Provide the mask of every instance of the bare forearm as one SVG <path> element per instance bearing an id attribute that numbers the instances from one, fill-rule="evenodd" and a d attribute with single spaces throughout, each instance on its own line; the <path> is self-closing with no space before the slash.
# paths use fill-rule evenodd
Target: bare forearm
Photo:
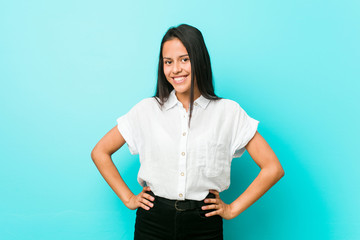
<path id="1" fill-rule="evenodd" d="M 245 191 L 232 203 L 230 204 L 234 217 L 238 216 L 255 202 L 271 188 L 284 174 L 283 170 L 275 168 L 273 169 L 269 169 L 263 168 L 258 175 Z"/>
<path id="2" fill-rule="evenodd" d="M 113 162 L 111 158 L 112 157 L 107 154 L 103 154 L 99 153 L 94 156 L 92 156 L 92 158 L 97 168 L 103 177 L 109 185 L 125 205 L 127 204 L 130 198 L 133 194 L 124 181 L 121 176 L 119 172 Z"/>

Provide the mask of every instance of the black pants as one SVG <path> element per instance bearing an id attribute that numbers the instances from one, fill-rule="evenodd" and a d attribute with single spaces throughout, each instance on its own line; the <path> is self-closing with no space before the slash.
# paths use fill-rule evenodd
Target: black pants
<path id="1" fill-rule="evenodd" d="M 190 201 L 185 202 L 172 200 L 156 196 L 151 192 L 147 192 L 155 198 L 153 207 L 148 210 L 139 207 L 136 212 L 135 235 L 134 239 L 137 240 L 223 240 L 223 221 L 221 216 L 217 215 L 209 217 L 204 216 L 206 213 L 214 210 L 202 210 L 200 205 L 209 205 L 201 201 L 193 201 L 192 204 L 182 204 Z M 207 198 L 216 198 L 210 192 Z M 187 207 L 191 205 L 192 207 Z"/>

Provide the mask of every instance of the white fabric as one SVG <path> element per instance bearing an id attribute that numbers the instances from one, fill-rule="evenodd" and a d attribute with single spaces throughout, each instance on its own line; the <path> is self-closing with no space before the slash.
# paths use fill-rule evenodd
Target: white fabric
<path id="1" fill-rule="evenodd" d="M 220 192 L 227 189 L 230 184 L 230 168 L 232 159 L 241 156 L 245 151 L 245 147 L 255 134 L 259 121 L 249 117 L 237 102 L 229 99 L 209 100 L 201 96 L 194 101 L 194 107 L 189 129 L 188 124 L 189 114 L 177 98 L 173 89 L 162 109 L 154 98 L 146 98 L 140 101 L 125 114 L 117 119 L 118 129 L 127 143 L 131 154 L 139 154 L 140 164 L 138 175 L 138 181 L 141 186 L 149 186 L 155 195 L 171 199 L 182 200 L 186 199 L 201 200 L 205 198 L 211 188 Z"/>

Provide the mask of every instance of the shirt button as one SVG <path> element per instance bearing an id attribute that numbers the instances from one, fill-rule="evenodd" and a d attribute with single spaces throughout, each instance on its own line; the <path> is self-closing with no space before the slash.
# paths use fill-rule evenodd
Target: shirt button
<path id="1" fill-rule="evenodd" d="M 181 193 L 180 192 L 179 197 L 183 197 L 183 194 Z"/>
<path id="2" fill-rule="evenodd" d="M 184 156 L 185 154 L 185 152 L 180 153 Z"/>
<path id="3" fill-rule="evenodd" d="M 181 176 L 184 176 L 184 172 L 181 172 Z"/>
<path id="4" fill-rule="evenodd" d="M 183 132 L 183 136 L 187 135 L 186 134 L 186 132 Z"/>
<path id="5" fill-rule="evenodd" d="M 193 104 L 196 106 L 198 106 L 198 103 L 196 102 Z"/>

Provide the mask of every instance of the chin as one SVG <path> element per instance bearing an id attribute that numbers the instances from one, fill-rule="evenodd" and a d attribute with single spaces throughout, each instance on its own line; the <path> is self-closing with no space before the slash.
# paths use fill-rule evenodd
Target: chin
<path id="1" fill-rule="evenodd" d="M 186 93 L 190 93 L 191 89 L 192 88 L 186 88 L 179 86 L 175 86 L 174 88 L 177 93 L 186 94 Z"/>

